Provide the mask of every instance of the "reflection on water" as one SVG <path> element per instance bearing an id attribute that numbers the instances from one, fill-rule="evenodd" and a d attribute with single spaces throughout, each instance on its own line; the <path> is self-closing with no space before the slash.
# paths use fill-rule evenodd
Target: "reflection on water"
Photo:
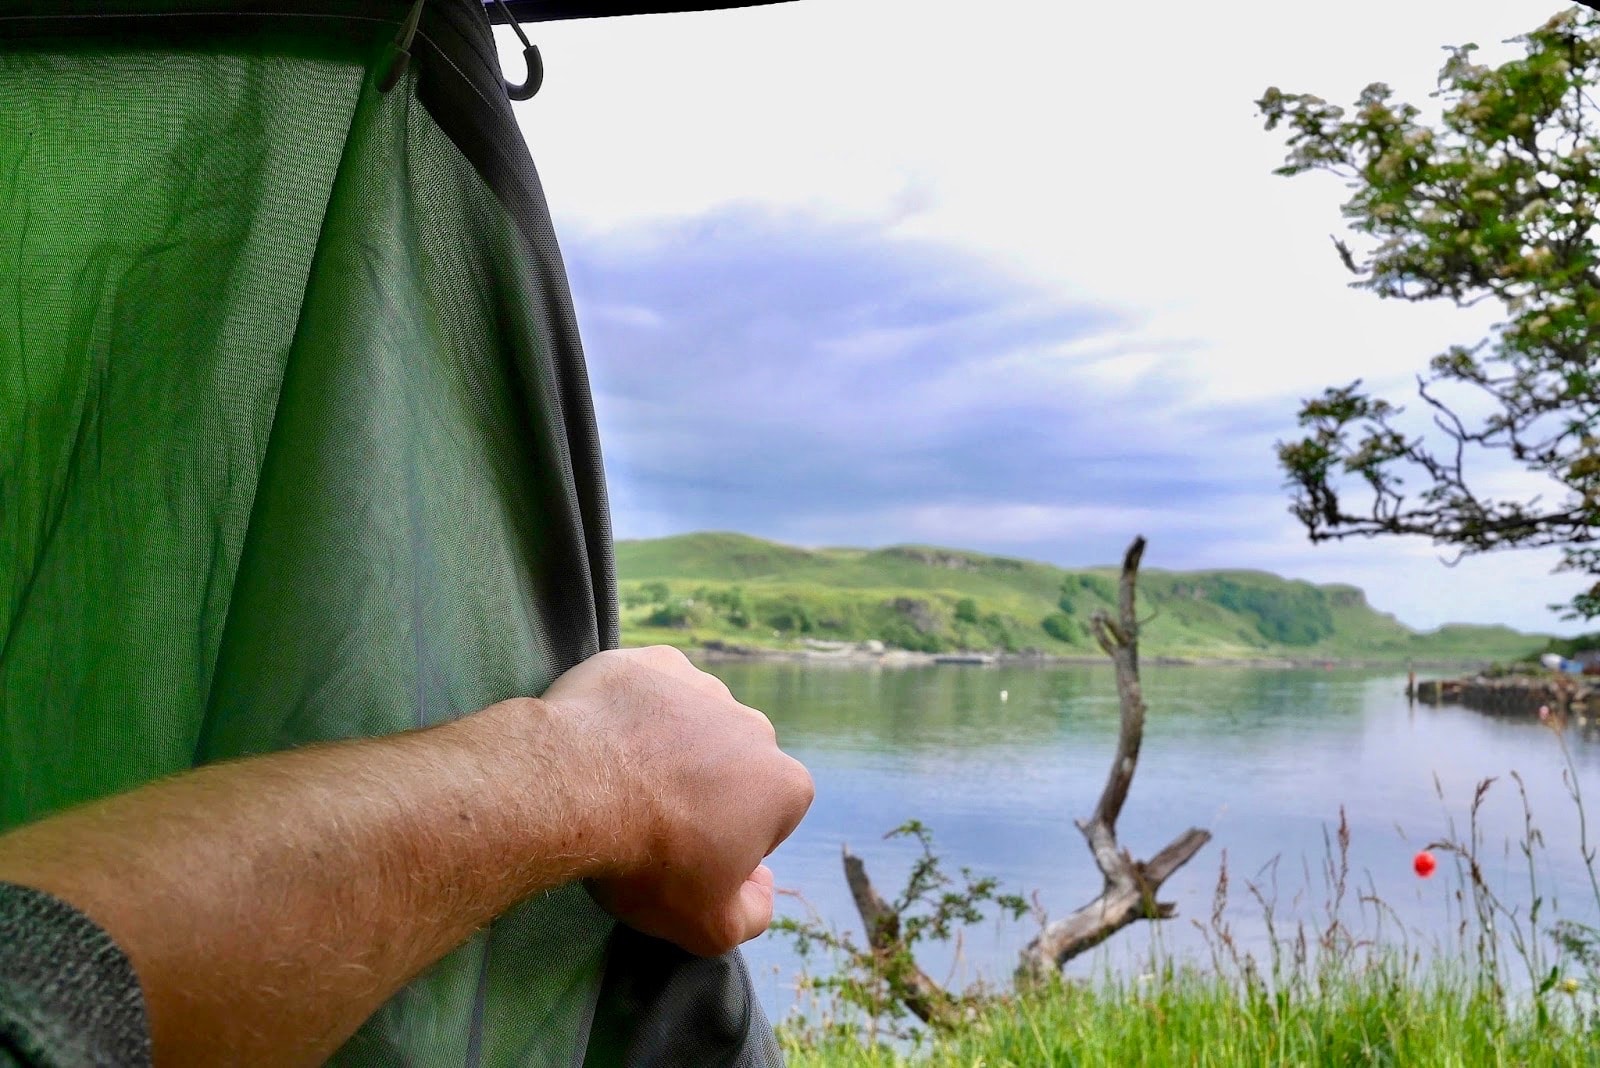
<path id="1" fill-rule="evenodd" d="M 1203 955 L 1205 945 L 1194 923 L 1207 918 L 1224 850 L 1234 882 L 1231 923 L 1245 945 L 1262 945 L 1261 913 L 1240 890 L 1244 879 L 1277 880 L 1277 921 L 1325 921 L 1324 842 L 1344 806 L 1352 832 L 1351 863 L 1355 884 L 1382 897 L 1406 924 L 1432 939 L 1447 939 L 1459 916 L 1448 871 L 1424 883 L 1409 868 L 1415 850 L 1447 834 L 1452 817 L 1463 833 L 1474 787 L 1483 778 L 1520 771 L 1548 848 L 1539 861 L 1548 919 L 1598 920 L 1577 846 L 1577 817 L 1562 781 L 1562 756 L 1552 733 L 1534 721 L 1490 718 L 1461 709 L 1408 708 L 1402 675 L 1349 671 L 1150 667 L 1143 674 L 1150 713 L 1139 771 L 1120 825 L 1120 839 L 1139 856 L 1148 856 L 1189 825 L 1210 829 L 1215 840 L 1169 882 L 1163 896 L 1179 905 L 1179 918 L 1160 925 L 1140 924 L 1117 935 L 1096 960 L 1075 962 L 1070 970 L 1133 965 L 1157 937 L 1169 952 Z M 949 867 L 999 876 L 1005 889 L 1034 893 L 1051 916 L 1060 916 L 1095 896 L 1100 878 L 1072 821 L 1088 815 L 1099 793 L 1115 741 L 1118 709 L 1110 667 L 884 669 L 805 664 L 727 663 L 712 666 L 740 699 L 769 713 L 786 748 L 806 763 L 817 780 L 817 800 L 807 820 L 772 860 L 779 880 L 840 928 L 859 925 L 839 868 L 842 843 L 864 856 L 881 891 L 897 889 L 911 864 L 913 845 L 879 836 L 911 817 L 928 824 Z M 1490 875 L 1513 901 L 1527 894 L 1520 804 L 1510 781 L 1499 783 L 1484 808 Z M 1005 979 L 1033 924 L 972 931 L 958 955 L 930 953 L 925 964 L 936 977 Z M 776 1018 L 790 1009 L 798 963 L 783 942 L 768 936 L 747 948 L 764 1004 Z M 1600 749 L 1575 728 L 1568 736 L 1584 787 L 1600 798 Z"/>

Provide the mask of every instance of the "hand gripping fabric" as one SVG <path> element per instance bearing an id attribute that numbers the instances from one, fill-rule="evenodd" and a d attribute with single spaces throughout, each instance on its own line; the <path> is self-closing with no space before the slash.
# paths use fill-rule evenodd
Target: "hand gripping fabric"
<path id="1" fill-rule="evenodd" d="M 540 693 L 564 669 L 616 641 L 615 589 L 601 466 L 577 329 L 542 193 L 503 91 L 487 17 L 477 0 L 429 0 L 395 87 L 379 91 L 410 4 L 364 0 L 225 5 L 0 1 L 0 829 L 202 763 L 320 740 L 382 734 L 447 720 L 509 696 Z M 340 1065 L 767 1065 L 779 1060 L 739 956 L 703 962 L 616 927 L 576 885 L 525 902 L 389 1002 L 334 1059 Z"/>

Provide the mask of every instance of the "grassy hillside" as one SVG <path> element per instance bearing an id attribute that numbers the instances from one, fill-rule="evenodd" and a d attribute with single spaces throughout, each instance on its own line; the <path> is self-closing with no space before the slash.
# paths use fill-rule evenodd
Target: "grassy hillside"
<path id="1" fill-rule="evenodd" d="M 733 533 L 703 533 L 617 544 L 625 644 L 669 643 L 687 647 L 713 640 L 744 646 L 791 648 L 809 640 L 884 641 L 888 646 L 927 652 L 963 650 L 1037 651 L 1058 655 L 1097 655 L 1087 622 L 1095 610 L 1113 607 L 1116 569 L 1065 570 L 1041 563 L 929 546 L 804 550 Z M 1347 585 L 1316 585 L 1256 571 L 1171 572 L 1144 568 L 1140 581 L 1145 651 L 1151 655 L 1215 658 L 1276 657 L 1391 660 L 1485 660 L 1517 658 L 1543 646 L 1545 639 L 1501 627 L 1451 626 L 1420 634 L 1369 607 L 1361 590 Z"/>

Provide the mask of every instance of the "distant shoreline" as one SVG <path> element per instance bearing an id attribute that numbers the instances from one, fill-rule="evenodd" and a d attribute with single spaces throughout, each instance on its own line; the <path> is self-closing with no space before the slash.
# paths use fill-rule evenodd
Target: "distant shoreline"
<path id="1" fill-rule="evenodd" d="M 857 647 L 833 649 L 778 649 L 715 643 L 684 649 L 685 654 L 696 660 L 714 663 L 757 662 L 828 664 L 863 667 L 873 666 L 897 668 L 947 665 L 979 668 L 1000 666 L 1011 667 L 1111 666 L 1105 656 L 1001 653 L 927 653 L 893 649 L 869 650 Z M 1428 670 L 1481 668 L 1489 661 L 1464 659 L 1405 660 L 1373 658 L 1323 657 L 1196 657 L 1165 655 L 1146 655 L 1140 658 L 1145 666 L 1176 667 L 1224 667 L 1286 670 L 1303 669 L 1359 669 Z"/>
<path id="2" fill-rule="evenodd" d="M 1107 568 L 1073 569 L 959 549 L 909 545 L 872 549 L 804 549 L 737 534 L 711 532 L 617 544 L 618 605 L 621 624 L 631 643 L 665 643 L 682 648 L 721 645 L 705 654 L 801 662 L 829 658 L 867 663 L 930 663 L 929 657 L 889 653 L 890 648 L 936 651 L 980 663 L 995 649 L 995 663 L 1090 664 L 1101 661 L 1091 625 L 1095 615 L 1119 612 L 1118 575 Z M 1315 668 L 1324 664 L 1450 670 L 1519 659 L 1547 648 L 1550 638 L 1491 625 L 1447 625 L 1419 633 L 1371 606 L 1359 587 L 1287 579 L 1262 571 L 1227 569 L 1181 572 L 1147 569 L 1139 577 L 1138 601 L 1148 621 L 1143 644 L 1150 663 Z M 847 647 L 873 650 L 865 655 L 841 651 Z"/>

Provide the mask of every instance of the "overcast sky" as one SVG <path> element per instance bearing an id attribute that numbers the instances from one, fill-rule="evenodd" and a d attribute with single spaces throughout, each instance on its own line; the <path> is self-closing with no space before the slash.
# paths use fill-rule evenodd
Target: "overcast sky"
<path id="1" fill-rule="evenodd" d="M 1289 515 L 1272 444 L 1292 434 L 1299 398 L 1361 376 L 1403 399 L 1433 352 L 1480 336 L 1492 318 L 1443 307 L 1400 305 L 1352 289 L 1329 244 L 1346 191 L 1331 177 L 1276 178 L 1283 140 L 1264 131 L 1252 103 L 1269 84 L 1346 103 L 1374 79 L 1425 106 L 1446 43 L 1479 42 L 1491 57 L 1560 7 L 1526 0 L 1351 0 L 1335 6 L 1240 0 L 1219 4 L 805 0 L 750 10 L 532 26 L 547 66 L 545 88 L 517 111 L 552 205 L 585 335 L 619 538 L 727 528 L 806 546 L 935 543 L 1077 565 L 1110 564 L 1136 532 L 1151 538 L 1150 567 L 1251 567 L 1364 587 L 1374 605 L 1419 628 L 1463 620 L 1570 632 L 1546 607 L 1579 588 L 1545 553 L 1498 555 L 1446 567 L 1425 541 L 1311 546 Z M 502 38 L 507 71 L 520 78 L 520 55 Z"/>

